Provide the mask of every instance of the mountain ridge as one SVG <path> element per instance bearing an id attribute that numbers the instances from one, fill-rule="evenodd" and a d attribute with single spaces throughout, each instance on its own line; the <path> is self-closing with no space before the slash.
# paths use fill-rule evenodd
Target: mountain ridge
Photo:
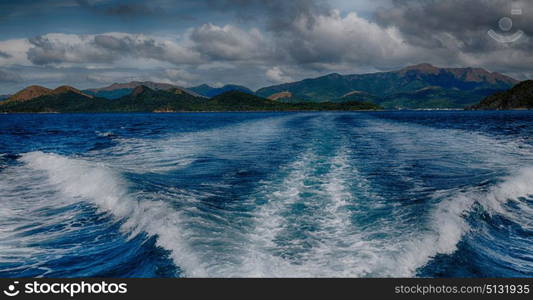
<path id="1" fill-rule="evenodd" d="M 91 99 L 94 96 L 88 95 L 77 89 L 71 86 L 65 85 L 60 86 L 52 90 L 51 89 L 36 85 L 31 85 L 21 90 L 8 98 L 5 102 L 22 102 L 32 100 L 32 99 L 48 95 L 58 95 L 66 93 L 73 93 L 82 95 Z"/>
<path id="2" fill-rule="evenodd" d="M 204 84 L 186 89 L 172 84 L 147 81 L 133 81 L 125 83 L 115 83 L 101 88 L 80 90 L 70 86 L 61 86 L 53 90 L 48 88 L 36 85 L 29 86 L 9 97 L 4 103 L 26 101 L 43 96 L 60 94 L 68 92 L 78 94 L 86 98 L 110 99 L 114 101 L 129 96 L 140 88 L 155 91 L 164 91 L 170 93 L 161 93 L 161 97 L 170 99 L 171 95 L 181 95 L 186 98 L 195 98 L 210 99 L 231 91 L 236 91 L 283 103 L 298 103 L 329 102 L 333 103 L 354 102 L 368 102 L 390 109 L 451 108 L 463 108 L 473 106 L 492 94 L 505 91 L 513 87 L 518 81 L 505 75 L 479 68 L 440 68 L 426 63 L 401 68 L 394 71 L 345 75 L 333 73 L 318 77 L 262 88 L 255 92 L 243 86 L 230 84 L 217 88 Z"/>
<path id="3" fill-rule="evenodd" d="M 310 78 L 299 81 L 266 87 L 256 91 L 257 95 L 267 98 L 281 92 L 291 93 L 293 98 L 305 101 L 329 101 L 341 99 L 343 95 L 356 91 L 372 95 L 367 99 L 381 105 L 396 94 L 412 93 L 427 87 L 434 86 L 449 90 L 457 90 L 462 92 L 454 94 L 461 94 L 461 101 L 457 102 L 455 98 L 448 96 L 442 98 L 408 99 L 415 105 L 407 108 L 424 108 L 424 102 L 438 102 L 435 108 L 464 107 L 476 103 L 490 93 L 506 90 L 519 82 L 508 76 L 496 72 L 492 72 L 479 68 L 441 68 L 428 64 L 419 64 L 392 71 L 361 74 L 352 74 L 344 75 L 333 73 L 314 78 Z M 397 108 L 398 106 L 384 105 L 388 108 Z M 464 100 L 468 96 L 468 101 Z"/>
<path id="4" fill-rule="evenodd" d="M 41 112 L 149 112 L 165 112 L 238 111 L 290 111 L 313 110 L 371 110 L 380 109 L 375 104 L 357 102 L 335 103 L 307 103 L 291 104 L 274 101 L 239 91 L 229 91 L 209 99 L 193 96 L 189 94 L 174 90 L 153 90 L 145 86 L 138 86 L 129 94 L 118 99 L 112 100 L 95 97 L 91 98 L 79 93 L 69 91 L 59 94 L 48 94 L 27 101 L 6 103 L 0 103 L 0 112 L 24 112 L 28 113 Z"/>
<path id="5" fill-rule="evenodd" d="M 118 83 L 116 82 L 104 87 L 87 89 L 82 91 L 86 93 L 95 96 L 110 99 L 117 99 L 127 95 L 131 93 L 136 87 L 141 86 L 145 86 L 151 89 L 156 90 L 165 90 L 178 89 L 184 92 L 192 95 L 198 97 L 202 96 L 188 89 L 175 85 L 167 83 L 161 83 L 150 81 L 131 81 L 124 83 Z"/>
<path id="6" fill-rule="evenodd" d="M 243 85 L 228 84 L 218 88 L 216 87 L 212 87 L 207 84 L 203 84 L 201 85 L 195 86 L 188 88 L 190 90 L 200 95 L 210 98 L 214 97 L 226 92 L 235 90 L 243 92 L 254 95 L 256 93 Z"/>
<path id="7" fill-rule="evenodd" d="M 500 110 L 523 109 L 533 109 L 533 80 L 527 80 L 518 84 L 512 88 L 506 91 L 496 93 L 485 98 L 478 103 L 466 109 L 475 110 Z"/>

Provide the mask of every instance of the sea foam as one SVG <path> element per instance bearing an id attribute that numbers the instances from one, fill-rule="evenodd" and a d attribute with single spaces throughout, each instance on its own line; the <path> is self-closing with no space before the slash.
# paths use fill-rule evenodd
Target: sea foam
<path id="1" fill-rule="evenodd" d="M 172 251 L 172 257 L 178 266 L 183 269 L 186 275 L 196 277 L 202 277 L 207 275 L 200 262 L 188 247 L 181 226 L 181 219 L 180 212 L 161 201 L 153 201 L 133 197 L 128 191 L 127 183 L 120 175 L 103 165 L 53 154 L 49 154 L 41 152 L 31 152 L 23 155 L 22 160 L 32 169 L 46 172 L 49 181 L 65 196 L 75 201 L 88 201 L 97 205 L 100 209 L 110 213 L 117 218 L 124 220 L 123 229 L 126 234 L 134 235 L 142 231 L 150 235 L 157 236 L 157 245 Z"/>

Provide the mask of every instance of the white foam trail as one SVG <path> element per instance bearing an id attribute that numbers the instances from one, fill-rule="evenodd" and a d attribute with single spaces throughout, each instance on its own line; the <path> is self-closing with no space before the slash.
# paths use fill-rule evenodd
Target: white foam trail
<path id="1" fill-rule="evenodd" d="M 367 235 L 354 227 L 351 220 L 352 212 L 346 206 L 356 206 L 358 201 L 376 201 L 371 206 L 380 207 L 379 203 L 382 199 L 370 192 L 366 182 L 349 163 L 351 154 L 345 147 L 341 147 L 334 156 L 326 160 L 318 156 L 312 150 L 306 153 L 279 173 L 284 175 L 284 179 L 278 183 L 274 181 L 266 183 L 259 197 L 264 197 L 267 201 L 256 213 L 255 222 L 256 226 L 250 237 L 249 251 L 243 260 L 241 268 L 233 270 L 224 270 L 224 274 L 232 276 L 257 277 L 351 277 L 370 276 L 385 262 L 380 243 L 365 239 Z M 299 225 L 287 218 L 291 213 L 291 207 L 298 202 L 317 210 L 315 214 L 307 216 L 317 227 L 315 231 L 305 233 L 309 235 L 305 240 L 280 240 L 280 234 L 290 231 Z M 355 185 L 359 188 L 365 199 L 356 199 L 352 191 Z M 329 164 L 329 171 L 322 175 L 316 175 L 317 168 L 324 167 Z M 301 246 L 313 242 L 313 247 L 304 250 Z M 294 222 L 305 220 L 296 218 Z M 314 195 L 302 196 L 310 193 Z"/>
<path id="2" fill-rule="evenodd" d="M 434 195 L 439 198 L 436 205 L 426 213 L 419 216 L 426 221 L 412 222 L 413 216 L 406 216 L 407 208 L 394 209 L 392 217 L 380 223 L 381 228 L 372 228 L 359 229 L 350 225 L 350 213 L 358 213 L 356 209 L 350 212 L 342 209 L 349 204 L 357 207 L 358 200 L 374 201 L 372 204 L 364 203 L 366 209 L 363 213 L 369 213 L 368 209 L 380 209 L 383 199 L 369 192 L 368 187 L 358 186 L 367 194 L 361 199 L 354 198 L 352 182 L 365 183 L 365 178 L 359 175 L 357 169 L 350 165 L 352 161 L 346 149 L 341 149 L 329 162 L 332 166 L 328 174 L 319 180 L 323 182 L 321 186 L 306 186 L 306 181 L 316 180 L 312 174 L 321 159 L 312 153 L 308 153 L 287 168 L 291 170 L 279 185 L 269 182 L 265 188 L 264 195 L 269 201 L 258 210 L 255 230 L 251 239 L 251 251 L 243 262 L 244 268 L 237 270 L 225 270 L 230 276 L 275 277 L 360 277 L 365 276 L 376 277 L 416 277 L 417 270 L 438 254 L 453 254 L 457 249 L 457 245 L 471 228 L 465 218 L 471 211 L 475 202 L 501 213 L 506 202 L 533 195 L 532 169 L 525 169 L 517 175 L 506 178 L 503 182 L 485 193 L 473 188 L 467 191 L 447 191 L 448 195 Z M 321 228 L 312 234 L 317 244 L 296 260 L 287 259 L 280 255 L 285 247 L 296 247 L 295 241 L 283 241 L 289 245 L 281 245 L 277 243 L 278 236 L 289 224 L 286 218 L 288 209 L 295 203 L 308 200 L 301 198 L 301 194 L 310 189 L 328 201 L 319 213 L 313 216 Z M 532 210 L 520 202 L 525 212 Z M 522 213 L 519 221 L 524 224 L 524 214 Z M 383 238 L 375 238 L 381 234 Z"/>
<path id="3" fill-rule="evenodd" d="M 177 265 L 184 269 L 186 275 L 194 277 L 202 277 L 207 275 L 201 263 L 187 245 L 186 236 L 182 230 L 182 220 L 179 211 L 162 201 L 155 201 L 148 199 L 140 199 L 128 193 L 127 184 L 119 175 L 103 165 L 65 157 L 58 155 L 39 152 L 23 154 L 22 160 L 29 167 L 38 171 L 44 171 L 50 183 L 58 189 L 62 195 L 75 201 L 89 201 L 97 205 L 100 209 L 110 213 L 119 219 L 124 219 L 125 223 L 122 227 L 124 231 L 133 235 L 138 232 L 143 231 L 152 236 L 157 236 L 157 245 L 172 251 L 172 257 Z"/>
<path id="4" fill-rule="evenodd" d="M 206 130 L 166 136 L 157 139 L 137 138 L 113 138 L 119 145 L 100 151 L 92 151 L 87 159 L 96 162 L 107 162 L 117 168 L 138 173 L 162 173 L 186 167 L 202 156 L 210 155 L 214 150 L 230 146 L 235 143 L 248 145 L 247 150 L 253 150 L 254 142 L 262 142 L 279 138 L 282 131 L 282 125 L 294 116 L 285 116 L 242 122 L 235 124 Z M 236 154 L 229 151 L 225 155 Z"/>
<path id="5" fill-rule="evenodd" d="M 272 182 L 261 182 L 265 189 L 260 192 L 260 198 L 266 197 L 267 202 L 260 207 L 255 217 L 255 229 L 250 234 L 249 248 L 245 256 L 239 269 L 234 270 L 230 270 L 230 276 L 243 277 L 277 277 L 281 276 L 292 277 L 296 277 L 305 276 L 306 272 L 294 266 L 289 262 L 280 257 L 273 255 L 272 251 L 279 247 L 275 242 L 276 236 L 284 229 L 283 225 L 286 221 L 282 213 L 292 204 L 296 202 L 300 199 L 300 194 L 305 188 L 305 180 L 308 176 L 309 169 L 312 162 L 316 160 L 316 156 L 311 152 L 306 152 L 298 159 L 293 163 L 280 172 L 287 174 L 279 186 L 279 190 L 273 191 L 269 189 Z M 229 272 L 226 269 L 224 273 Z"/>

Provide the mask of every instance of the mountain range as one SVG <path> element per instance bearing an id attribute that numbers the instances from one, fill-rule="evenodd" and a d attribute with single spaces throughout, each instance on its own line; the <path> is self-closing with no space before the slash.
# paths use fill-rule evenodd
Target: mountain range
<path id="1" fill-rule="evenodd" d="M 31 86 L 19 92 L 7 100 L 0 103 L 0 112 L 23 112 L 28 113 L 43 112 L 170 112 L 211 111 L 288 111 L 311 110 L 375 110 L 381 107 L 370 103 L 356 102 L 332 103 L 328 102 L 320 103 L 313 102 L 293 104 L 280 102 L 263 98 L 236 90 L 228 91 L 211 98 L 200 97 L 188 93 L 178 88 L 162 89 L 152 89 L 143 85 L 136 87 L 128 94 L 117 99 L 108 99 L 87 94 L 72 87 L 62 87 L 52 90 L 37 86 Z"/>
<path id="2" fill-rule="evenodd" d="M 427 64 L 420 64 L 401 69 L 397 71 L 362 74 L 342 75 L 335 73 L 320 77 L 262 88 L 256 91 L 256 95 L 287 102 L 317 101 L 315 102 L 328 101 L 340 102 L 348 100 L 369 101 L 387 108 L 462 108 L 477 103 L 482 99 L 496 92 L 506 90 L 514 86 L 519 81 L 499 73 L 492 73 L 480 68 L 440 68 Z"/>
<path id="3" fill-rule="evenodd" d="M 185 88 L 170 84 L 166 83 L 159 83 L 148 81 L 132 81 L 127 83 L 114 83 L 106 87 L 89 89 L 83 91 L 84 93 L 98 97 L 110 99 L 117 99 L 127 95 L 131 93 L 136 87 L 141 86 L 145 86 L 151 89 L 156 90 L 163 90 L 176 89 L 189 94 L 196 96 L 201 97 L 201 95 L 195 93 L 195 92 Z"/>
<path id="4" fill-rule="evenodd" d="M 232 110 L 263 110 L 273 106 L 274 110 L 323 109 L 344 109 L 350 107 L 358 109 L 395 108 L 462 108 L 475 107 L 482 99 L 505 91 L 518 84 L 517 80 L 499 73 L 493 73 L 477 68 L 438 68 L 429 64 L 421 64 L 404 68 L 397 71 L 347 75 L 334 74 L 262 88 L 255 92 L 243 86 L 235 85 L 227 85 L 220 87 L 212 87 L 206 84 L 187 88 L 164 83 L 134 81 L 126 83 L 115 83 L 105 87 L 82 90 L 67 86 L 62 86 L 52 90 L 41 86 L 30 86 L 14 94 L 0 104 L 0 110 L 6 111 L 163 111 Z M 231 95 L 243 101 L 256 101 L 252 106 L 248 103 L 239 106 L 232 101 L 216 102 L 221 95 L 226 96 Z M 82 104 L 64 97 L 72 97 L 79 100 L 84 99 Z"/>

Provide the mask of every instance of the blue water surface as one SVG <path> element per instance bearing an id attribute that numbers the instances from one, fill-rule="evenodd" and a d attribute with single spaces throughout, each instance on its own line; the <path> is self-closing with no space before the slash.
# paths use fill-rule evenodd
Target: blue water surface
<path id="1" fill-rule="evenodd" d="M 464 111 L 385 111 L 378 112 L 113 114 L 0 114 L 0 277 L 533 277 L 533 111 L 486 112 Z"/>

